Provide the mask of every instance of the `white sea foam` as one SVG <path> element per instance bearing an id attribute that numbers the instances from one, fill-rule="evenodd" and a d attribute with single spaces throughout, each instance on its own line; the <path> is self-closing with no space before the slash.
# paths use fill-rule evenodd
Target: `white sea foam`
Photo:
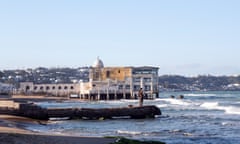
<path id="1" fill-rule="evenodd" d="M 51 118 L 48 120 L 52 121 L 56 121 L 69 120 L 71 118 L 67 117 L 64 117 L 60 118 Z"/>
<path id="2" fill-rule="evenodd" d="M 157 104 L 159 105 L 155 105 L 159 108 L 167 107 L 169 105 L 165 104 Z"/>
<path id="3" fill-rule="evenodd" d="M 183 133 L 184 136 L 193 136 L 193 134 L 189 133 Z"/>
<path id="4" fill-rule="evenodd" d="M 207 109 L 219 109 L 219 107 L 218 102 L 206 102 L 200 105 L 200 106 Z"/>
<path id="5" fill-rule="evenodd" d="M 222 122 L 221 124 L 224 126 L 232 126 L 239 125 L 239 123 L 237 122 Z"/>
<path id="6" fill-rule="evenodd" d="M 235 107 L 231 106 L 227 107 L 225 107 L 225 112 L 229 114 L 233 114 L 240 115 L 240 108 Z"/>
<path id="7" fill-rule="evenodd" d="M 142 132 L 134 131 L 118 130 L 117 131 L 118 134 L 123 134 L 134 135 L 138 135 L 142 134 Z"/>
<path id="8" fill-rule="evenodd" d="M 200 93 L 202 94 L 198 93 L 200 94 L 188 93 L 190 94 L 184 94 L 184 96 L 189 96 L 198 97 L 202 97 L 207 96 L 205 97 L 212 96 L 216 96 L 216 94 L 210 94 Z"/>
<path id="9" fill-rule="evenodd" d="M 200 106 L 207 109 L 223 110 L 226 112 L 224 113 L 231 114 L 235 114 L 240 115 L 240 108 L 232 106 L 220 106 L 218 102 L 206 102 L 200 105 Z"/>
<path id="10" fill-rule="evenodd" d="M 107 101 L 101 101 L 102 104 L 106 104 L 117 105 L 130 104 L 138 103 L 138 100 L 129 100 L 121 99 L 121 100 Z"/>
<path id="11" fill-rule="evenodd" d="M 222 125 L 226 126 L 224 125 L 231 125 L 227 122 L 222 122 Z"/>
<path id="12" fill-rule="evenodd" d="M 114 104 L 121 104 L 126 102 L 119 100 L 121 101 L 104 101 L 101 103 Z"/>
<path id="13" fill-rule="evenodd" d="M 132 100 L 122 99 L 119 101 L 124 102 L 133 103 L 134 102 L 138 102 L 138 100 Z"/>
<path id="14" fill-rule="evenodd" d="M 160 99 L 163 101 L 169 102 L 171 104 L 175 105 L 179 105 L 188 106 L 192 104 L 191 102 L 180 99 L 174 99 L 169 98 L 165 99 Z"/>
<path id="15" fill-rule="evenodd" d="M 157 98 L 153 100 L 156 101 L 154 102 L 161 101 L 163 100 L 163 98 Z"/>

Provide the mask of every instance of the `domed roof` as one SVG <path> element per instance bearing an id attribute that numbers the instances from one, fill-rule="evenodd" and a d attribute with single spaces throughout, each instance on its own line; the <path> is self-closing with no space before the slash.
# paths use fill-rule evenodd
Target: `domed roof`
<path id="1" fill-rule="evenodd" d="M 98 56 L 97 58 L 98 59 L 94 62 L 93 67 L 99 68 L 103 68 L 104 66 L 104 65 L 101 59 L 100 60 Z"/>

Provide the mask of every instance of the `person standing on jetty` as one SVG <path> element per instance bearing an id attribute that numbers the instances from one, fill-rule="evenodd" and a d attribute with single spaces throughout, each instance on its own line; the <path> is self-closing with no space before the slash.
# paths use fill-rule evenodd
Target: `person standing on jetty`
<path id="1" fill-rule="evenodd" d="M 138 92 L 139 104 L 140 107 L 144 106 L 143 105 L 143 97 L 144 99 L 143 89 L 141 87 Z"/>

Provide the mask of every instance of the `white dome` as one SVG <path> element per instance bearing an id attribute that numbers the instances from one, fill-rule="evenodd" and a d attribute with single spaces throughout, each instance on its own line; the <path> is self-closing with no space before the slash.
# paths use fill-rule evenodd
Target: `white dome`
<path id="1" fill-rule="evenodd" d="M 98 56 L 97 58 L 98 59 L 94 62 L 93 67 L 99 68 L 103 68 L 104 66 L 104 65 L 101 59 L 100 60 Z"/>

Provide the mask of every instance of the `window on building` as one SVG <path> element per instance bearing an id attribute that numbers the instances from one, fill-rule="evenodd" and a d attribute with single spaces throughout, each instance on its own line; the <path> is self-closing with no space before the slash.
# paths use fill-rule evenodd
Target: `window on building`
<path id="1" fill-rule="evenodd" d="M 63 88 L 60 86 L 57 88 L 60 90 Z"/>
<path id="2" fill-rule="evenodd" d="M 48 86 L 47 85 L 46 90 L 49 90 L 51 88 Z"/>
<path id="3" fill-rule="evenodd" d="M 98 79 L 100 78 L 100 73 L 99 72 L 95 72 L 95 78 Z"/>
<path id="4" fill-rule="evenodd" d="M 123 89 L 123 85 L 119 85 L 119 89 Z"/>
<path id="5" fill-rule="evenodd" d="M 150 91 L 151 90 L 151 86 L 149 85 L 145 85 L 144 88 L 145 91 Z"/>
<path id="6" fill-rule="evenodd" d="M 136 77 L 136 79 L 135 77 L 133 81 L 136 82 L 140 82 L 141 80 L 141 78 L 140 77 Z"/>
<path id="7" fill-rule="evenodd" d="M 43 90 L 43 86 L 42 87 L 41 85 L 40 90 Z"/>
<path id="8" fill-rule="evenodd" d="M 155 71 L 143 69 L 139 70 L 135 70 L 134 69 L 133 74 L 156 74 L 158 72 Z"/>
<path id="9" fill-rule="evenodd" d="M 156 91 L 157 91 L 158 87 L 155 85 L 154 87 L 153 85 L 153 90 Z"/>
<path id="10" fill-rule="evenodd" d="M 120 70 L 118 70 L 118 73 L 120 73 Z"/>
<path id="11" fill-rule="evenodd" d="M 37 90 L 39 88 L 36 86 L 34 86 L 34 90 Z"/>
<path id="12" fill-rule="evenodd" d="M 52 89 L 55 90 L 55 86 L 53 86 Z"/>
<path id="13" fill-rule="evenodd" d="M 144 78 L 144 82 L 151 82 L 151 78 Z"/>
<path id="14" fill-rule="evenodd" d="M 126 89 L 130 89 L 130 85 L 126 85 L 126 87 L 125 85 Z"/>
<path id="15" fill-rule="evenodd" d="M 72 86 L 69 88 L 73 90 L 75 88 Z"/>
<path id="16" fill-rule="evenodd" d="M 110 78 L 110 71 L 106 71 L 106 77 L 109 78 Z"/>
<path id="17" fill-rule="evenodd" d="M 140 85 L 134 85 L 134 91 L 136 91 L 140 89 Z"/>
<path id="18" fill-rule="evenodd" d="M 66 90 L 69 88 L 66 86 L 63 88 Z"/>
<path id="19" fill-rule="evenodd" d="M 30 88 L 30 86 L 26 86 L 26 90 L 27 92 Z"/>

